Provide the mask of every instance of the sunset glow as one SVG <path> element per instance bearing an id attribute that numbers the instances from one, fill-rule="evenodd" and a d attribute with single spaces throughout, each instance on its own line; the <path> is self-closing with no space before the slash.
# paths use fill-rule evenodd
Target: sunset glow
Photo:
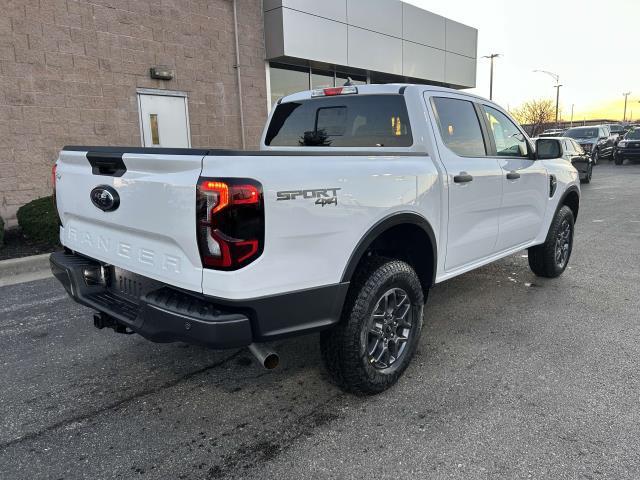
<path id="1" fill-rule="evenodd" d="M 497 53 L 502 55 L 495 60 L 494 85 L 494 100 L 506 108 L 515 108 L 527 100 L 543 98 L 555 99 L 554 80 L 547 75 L 533 72 L 537 69 L 554 72 L 561 77 L 560 103 L 561 115 L 564 120 L 570 120 L 572 105 L 574 106 L 574 121 L 599 118 L 622 120 L 624 108 L 623 92 L 631 92 L 628 98 L 627 116 L 640 117 L 640 66 L 635 58 L 637 24 L 640 17 L 640 2 L 636 0 L 612 0 L 608 2 L 569 0 L 540 0 L 536 2 L 515 2 L 503 0 L 452 0 L 445 2 L 434 0 L 407 0 L 408 2 L 478 29 L 478 54 L 477 87 L 471 91 L 485 97 L 489 97 L 489 61 L 481 56 Z"/>

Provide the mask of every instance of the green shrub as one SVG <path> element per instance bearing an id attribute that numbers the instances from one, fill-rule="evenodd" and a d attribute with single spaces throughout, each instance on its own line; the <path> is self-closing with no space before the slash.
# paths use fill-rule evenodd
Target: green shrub
<path id="1" fill-rule="evenodd" d="M 4 246 L 3 245 L 4 233 L 4 222 L 1 216 L 0 218 L 0 247 Z"/>
<path id="2" fill-rule="evenodd" d="M 31 201 L 17 210 L 17 219 L 22 231 L 27 238 L 33 241 L 47 243 L 53 245 L 59 244 L 59 223 L 57 213 L 54 207 L 52 195 Z"/>

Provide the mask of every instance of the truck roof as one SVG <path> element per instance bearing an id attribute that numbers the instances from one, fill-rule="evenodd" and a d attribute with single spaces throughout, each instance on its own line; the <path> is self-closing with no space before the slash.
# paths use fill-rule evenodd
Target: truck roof
<path id="1" fill-rule="evenodd" d="M 444 87 L 420 84 L 398 83 L 390 84 L 376 84 L 354 85 L 358 90 L 358 94 L 391 94 L 402 93 L 407 89 L 411 89 L 418 88 L 422 90 L 436 91 L 461 94 L 481 100 L 488 101 L 486 98 L 460 90 Z M 306 90 L 288 95 L 278 100 L 278 104 L 281 103 L 311 99 L 313 90 Z"/>

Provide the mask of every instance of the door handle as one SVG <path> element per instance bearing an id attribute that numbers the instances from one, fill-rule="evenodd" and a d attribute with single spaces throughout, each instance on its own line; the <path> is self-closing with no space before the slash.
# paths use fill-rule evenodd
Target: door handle
<path id="1" fill-rule="evenodd" d="M 473 176 L 469 174 L 466 172 L 459 172 L 461 173 L 455 176 L 454 177 L 454 182 L 457 183 L 465 183 L 470 182 L 473 180 Z"/>
<path id="2" fill-rule="evenodd" d="M 513 172 L 509 172 L 506 174 L 506 178 L 509 180 L 516 180 L 520 178 L 521 176 L 518 172 L 512 171 Z"/>

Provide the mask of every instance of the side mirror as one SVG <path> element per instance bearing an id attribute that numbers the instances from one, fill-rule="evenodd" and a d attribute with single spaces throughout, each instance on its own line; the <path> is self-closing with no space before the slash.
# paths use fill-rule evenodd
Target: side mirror
<path id="1" fill-rule="evenodd" d="M 539 160 L 551 159 L 560 158 L 562 155 L 562 151 L 560 141 L 556 139 L 541 138 L 536 141 L 536 158 Z"/>

